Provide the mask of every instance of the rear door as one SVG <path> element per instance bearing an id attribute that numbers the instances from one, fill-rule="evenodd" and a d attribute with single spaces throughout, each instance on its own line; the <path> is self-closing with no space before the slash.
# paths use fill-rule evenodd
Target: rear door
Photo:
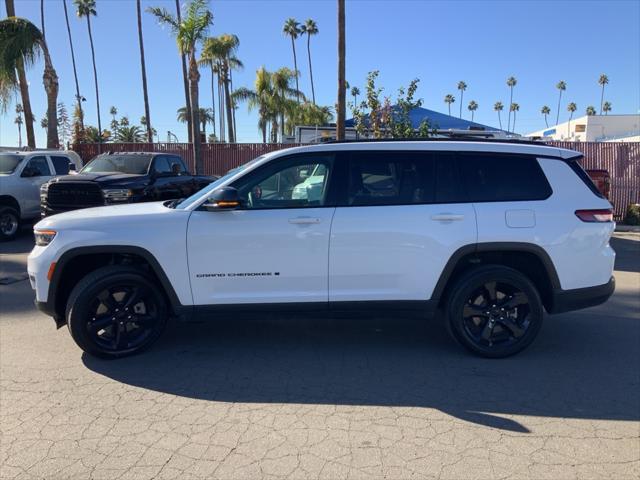
<path id="1" fill-rule="evenodd" d="M 329 264 L 329 298 L 331 302 L 362 301 L 429 300 L 446 262 L 459 247 L 476 243 L 476 220 L 473 206 L 467 202 L 460 181 L 455 156 L 449 153 L 408 151 L 363 151 L 350 154 L 346 163 L 344 194 L 336 210 L 332 228 Z"/>

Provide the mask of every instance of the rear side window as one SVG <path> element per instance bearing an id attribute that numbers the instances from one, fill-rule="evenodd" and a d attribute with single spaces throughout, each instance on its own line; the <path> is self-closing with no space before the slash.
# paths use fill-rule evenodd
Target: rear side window
<path id="1" fill-rule="evenodd" d="M 601 198 L 606 198 L 599 190 L 589 175 L 582 167 L 578 162 L 579 159 L 573 159 L 565 161 L 569 166 L 589 189 L 596 195 Z"/>
<path id="2" fill-rule="evenodd" d="M 548 198 L 552 192 L 551 188 L 535 157 L 522 155 L 511 155 L 484 153 L 463 153 L 458 155 L 460 168 L 468 194 L 469 201 L 474 202 L 527 201 L 536 200 L 542 200 Z"/>
<path id="3" fill-rule="evenodd" d="M 435 185 L 435 163 L 432 155 L 415 152 L 392 151 L 386 152 L 365 151 L 352 154 L 349 164 L 349 171 L 347 204 L 351 206 L 392 205 L 433 203 L 434 199 Z"/>
<path id="4" fill-rule="evenodd" d="M 69 173 L 69 169 L 70 161 L 67 157 L 57 156 L 51 156 L 50 158 L 54 166 L 55 172 L 58 175 L 65 175 Z"/>

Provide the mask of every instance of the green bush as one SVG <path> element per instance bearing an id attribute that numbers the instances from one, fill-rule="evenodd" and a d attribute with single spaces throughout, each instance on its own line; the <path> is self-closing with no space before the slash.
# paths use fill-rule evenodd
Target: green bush
<path id="1" fill-rule="evenodd" d="M 626 215 L 625 213 L 624 223 L 630 225 L 640 225 L 640 204 L 629 204 L 627 208 Z"/>

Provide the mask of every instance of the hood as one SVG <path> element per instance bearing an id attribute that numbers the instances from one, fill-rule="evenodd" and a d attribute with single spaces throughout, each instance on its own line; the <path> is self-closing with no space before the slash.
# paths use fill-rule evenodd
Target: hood
<path id="1" fill-rule="evenodd" d="M 51 229 L 62 230 L 67 229 L 90 230 L 103 230 L 107 228 L 121 227 L 136 228 L 142 225 L 161 221 L 158 216 L 179 213 L 190 213 L 183 210 L 172 209 L 164 206 L 164 202 L 145 202 L 145 203 L 104 206 L 75 210 L 46 217 L 35 225 L 35 229 Z"/>
<path id="2" fill-rule="evenodd" d="M 57 177 L 51 180 L 51 183 L 79 182 L 88 181 L 96 182 L 102 185 L 125 185 L 129 183 L 138 182 L 145 177 L 144 175 L 119 173 L 115 172 L 98 172 L 94 173 L 81 173 Z"/>

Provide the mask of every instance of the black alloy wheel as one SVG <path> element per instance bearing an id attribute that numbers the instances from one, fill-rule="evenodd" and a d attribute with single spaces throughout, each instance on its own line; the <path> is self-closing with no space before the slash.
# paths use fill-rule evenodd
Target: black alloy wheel
<path id="1" fill-rule="evenodd" d="M 78 283 L 70 295 L 67 307 L 67 323 L 72 336 L 78 345 L 86 352 L 99 357 L 114 358 L 126 356 L 141 352 L 155 342 L 164 330 L 167 322 L 168 313 L 165 299 L 153 280 L 143 272 L 133 268 L 113 266 L 101 268 L 90 274 Z"/>
<path id="2" fill-rule="evenodd" d="M 449 329 L 456 340 L 475 353 L 486 357 L 499 358 L 515 354 L 527 347 L 537 335 L 541 327 L 543 319 L 543 306 L 538 292 L 535 286 L 525 275 L 511 268 L 498 266 L 488 266 L 475 269 L 462 276 L 449 296 L 448 307 Z"/>

